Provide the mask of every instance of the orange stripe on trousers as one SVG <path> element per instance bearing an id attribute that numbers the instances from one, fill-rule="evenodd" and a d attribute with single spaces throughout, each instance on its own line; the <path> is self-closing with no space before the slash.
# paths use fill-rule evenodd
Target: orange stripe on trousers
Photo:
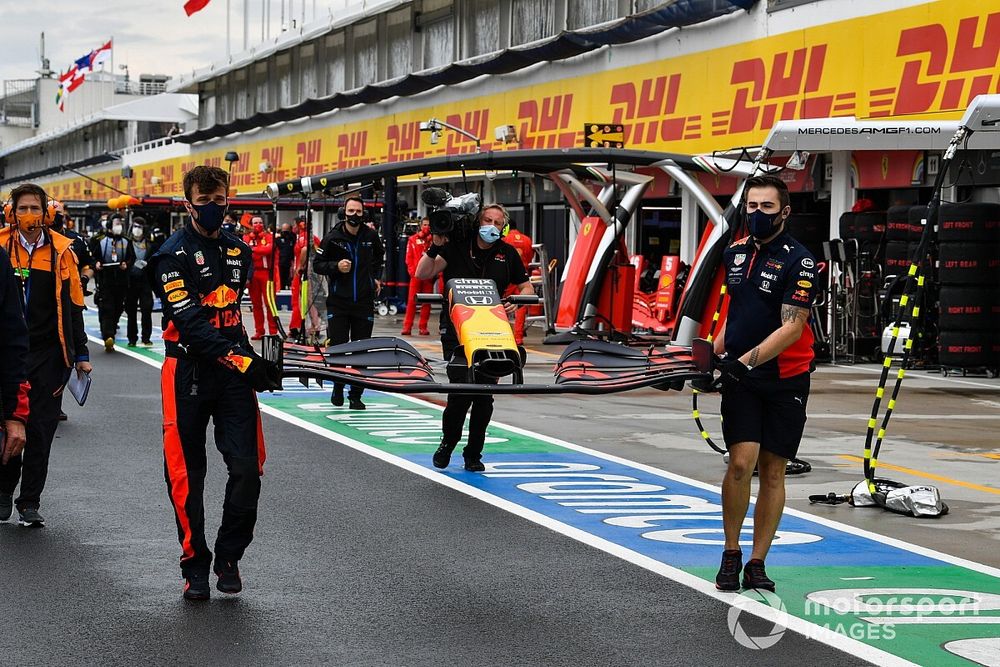
<path id="1" fill-rule="evenodd" d="M 162 398 L 164 453 L 169 479 L 169 491 L 178 521 L 183 533 L 182 546 L 184 558 L 189 559 L 195 556 L 192 546 L 192 532 L 185 507 L 189 494 L 188 474 L 177 423 L 177 413 L 175 385 L 177 358 L 167 357 L 164 361 L 161 373 L 161 394 Z"/>

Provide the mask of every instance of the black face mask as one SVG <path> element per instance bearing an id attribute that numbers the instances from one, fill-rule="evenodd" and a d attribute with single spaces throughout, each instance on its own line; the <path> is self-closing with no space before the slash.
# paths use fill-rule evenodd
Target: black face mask
<path id="1" fill-rule="evenodd" d="M 364 218 L 363 214 L 358 214 L 354 215 L 345 215 L 345 222 L 353 227 L 356 227 L 361 225 Z"/>
<path id="2" fill-rule="evenodd" d="M 196 223 L 210 234 L 214 233 L 221 228 L 228 207 L 220 205 L 214 202 L 201 205 L 190 204 L 197 213 Z"/>
<path id="3" fill-rule="evenodd" d="M 780 216 L 780 213 L 768 214 L 757 208 L 747 216 L 749 230 L 752 236 L 757 240 L 762 240 L 771 237 L 781 225 L 783 221 Z"/>

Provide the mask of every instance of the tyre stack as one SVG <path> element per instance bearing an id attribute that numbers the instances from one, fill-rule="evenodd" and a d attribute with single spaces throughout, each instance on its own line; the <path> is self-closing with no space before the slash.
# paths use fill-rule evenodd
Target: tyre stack
<path id="1" fill-rule="evenodd" d="M 964 371 L 971 369 L 982 370 L 995 374 L 1000 366 L 1000 204 L 984 203 L 942 205 L 938 227 L 939 255 L 938 269 L 940 313 L 939 362 L 946 371 L 953 369 Z"/>
<path id="2" fill-rule="evenodd" d="M 905 276 L 908 272 L 911 261 L 916 253 L 923 228 L 922 220 L 926 218 L 927 206 L 893 206 L 888 210 L 886 219 L 885 234 L 886 241 L 884 259 L 884 275 Z M 921 274 L 927 266 L 921 266 Z"/>

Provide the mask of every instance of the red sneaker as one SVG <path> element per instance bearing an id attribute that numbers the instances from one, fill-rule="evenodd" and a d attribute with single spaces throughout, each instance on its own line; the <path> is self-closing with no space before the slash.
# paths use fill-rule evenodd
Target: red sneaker
<path id="1" fill-rule="evenodd" d="M 400 334 L 400 335 L 405 336 L 411 336 L 412 334 L 412 329 L 403 329 Z"/>
<path id="2" fill-rule="evenodd" d="M 425 329 L 421 329 L 419 332 L 419 335 L 424 336 L 429 336 L 430 334 L 429 330 Z"/>
<path id="3" fill-rule="evenodd" d="M 256 335 L 251 336 L 251 340 L 260 340 L 263 338 L 263 334 L 259 333 L 254 334 Z"/>

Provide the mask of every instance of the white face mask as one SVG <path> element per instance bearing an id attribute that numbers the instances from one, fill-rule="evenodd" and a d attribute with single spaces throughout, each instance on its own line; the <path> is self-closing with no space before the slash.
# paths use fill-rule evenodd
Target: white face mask
<path id="1" fill-rule="evenodd" d="M 143 237 L 144 231 L 141 227 L 132 227 L 132 234 L 133 238 L 137 239 L 141 239 Z"/>
<path id="2" fill-rule="evenodd" d="M 123 230 L 123 229 L 122 225 L 118 224 L 113 224 L 111 230 L 113 235 L 118 236 L 122 234 Z"/>

